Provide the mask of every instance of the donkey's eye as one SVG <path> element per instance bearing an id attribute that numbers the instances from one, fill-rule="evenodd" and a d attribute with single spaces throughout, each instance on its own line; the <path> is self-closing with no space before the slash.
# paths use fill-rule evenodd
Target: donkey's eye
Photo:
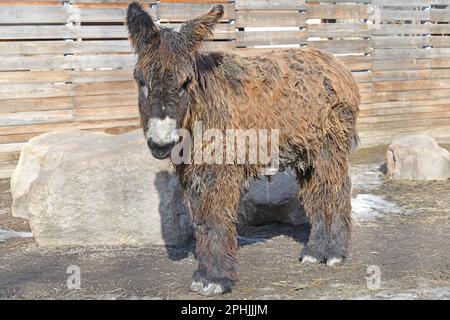
<path id="1" fill-rule="evenodd" d="M 186 90 L 187 92 L 188 88 L 188 87 L 191 81 L 191 79 L 189 76 L 183 83 L 181 87 L 182 90 Z"/>

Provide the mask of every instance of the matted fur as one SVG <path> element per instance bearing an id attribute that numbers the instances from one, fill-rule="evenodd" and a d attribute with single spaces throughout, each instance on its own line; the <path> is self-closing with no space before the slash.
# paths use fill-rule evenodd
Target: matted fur
<path id="1" fill-rule="evenodd" d="M 320 262 L 346 258 L 351 228 L 351 187 L 348 163 L 352 143 L 358 139 L 355 127 L 360 97 L 357 85 L 351 74 L 329 53 L 312 48 L 279 50 L 253 57 L 243 57 L 233 53 L 216 52 L 206 53 L 201 50 L 202 41 L 211 35 L 214 26 L 223 14 L 223 6 L 214 6 L 210 12 L 185 24 L 178 33 L 170 29 L 157 28 L 139 4 L 134 3 L 129 6 L 127 21 L 131 41 L 138 55 L 135 75 L 139 85 L 147 85 L 150 90 L 149 98 L 140 96 L 139 105 L 144 131 L 149 117 L 175 117 L 179 126 L 193 132 L 195 121 L 202 121 L 204 130 L 211 129 L 276 129 L 280 129 L 280 156 L 282 168 L 291 167 L 296 170 L 301 190 L 299 196 L 311 221 L 312 227 L 309 241 L 300 256 L 311 256 Z M 196 228 L 198 270 L 193 274 L 197 284 L 218 283 L 225 293 L 236 279 L 237 266 L 236 212 L 243 184 L 249 177 L 258 177 L 259 165 L 209 165 L 183 164 L 175 167 Z M 156 147 L 149 142 L 152 153 Z"/>

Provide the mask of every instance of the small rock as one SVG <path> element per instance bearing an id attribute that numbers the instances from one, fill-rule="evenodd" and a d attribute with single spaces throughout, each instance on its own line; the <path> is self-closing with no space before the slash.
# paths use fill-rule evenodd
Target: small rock
<path id="1" fill-rule="evenodd" d="M 441 148 L 433 138 L 425 134 L 416 134 L 402 137 L 394 140 L 388 148 L 386 156 L 387 158 L 387 173 L 393 180 L 447 180 L 450 176 L 450 154 L 448 150 Z"/>

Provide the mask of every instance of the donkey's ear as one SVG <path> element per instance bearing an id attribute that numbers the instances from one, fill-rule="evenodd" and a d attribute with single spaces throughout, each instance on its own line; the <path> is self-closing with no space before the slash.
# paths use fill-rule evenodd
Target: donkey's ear
<path id="1" fill-rule="evenodd" d="M 189 21 L 182 27 L 181 32 L 186 32 L 190 36 L 194 43 L 192 44 L 196 47 L 200 46 L 201 42 L 213 34 L 214 25 L 218 23 L 218 21 L 224 14 L 224 7 L 221 5 L 214 5 L 208 13 Z"/>
<path id="2" fill-rule="evenodd" d="M 153 37 L 158 36 L 159 32 L 153 21 L 151 17 L 143 8 L 138 2 L 132 2 L 129 6 L 127 12 L 126 22 L 128 29 L 129 37 L 133 46 L 135 50 L 138 54 L 142 52 L 146 47 Z"/>

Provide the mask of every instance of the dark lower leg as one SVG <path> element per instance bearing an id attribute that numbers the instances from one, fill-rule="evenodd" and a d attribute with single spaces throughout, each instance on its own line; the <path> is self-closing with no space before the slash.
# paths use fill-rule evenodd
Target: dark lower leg
<path id="1" fill-rule="evenodd" d="M 347 176 L 344 181 L 337 194 L 336 205 L 335 211 L 333 213 L 330 228 L 330 233 L 329 242 L 327 250 L 327 262 L 334 258 L 335 261 L 342 260 L 347 257 L 347 252 L 351 234 L 351 185 L 350 178 Z"/>
<path id="2" fill-rule="evenodd" d="M 224 217 L 232 218 L 232 214 L 223 213 L 219 222 L 213 217 L 206 218 L 202 224 L 196 226 L 197 232 L 196 231 L 197 242 L 196 249 L 198 264 L 198 268 L 194 273 L 191 288 L 192 291 L 200 291 L 201 294 L 210 295 L 223 293 L 231 291 L 231 287 L 236 279 L 237 267 L 237 247 L 236 228 L 232 219 L 222 221 Z"/>
<path id="3" fill-rule="evenodd" d="M 329 233 L 327 229 L 325 218 L 321 212 L 316 212 L 310 215 L 311 229 L 309 239 L 307 243 L 302 250 L 300 256 L 300 260 L 303 262 L 322 262 L 326 260 L 326 256 L 329 239 Z"/>
<path id="4" fill-rule="evenodd" d="M 203 189 L 200 197 L 192 197 L 195 202 L 191 207 L 191 211 L 196 208 L 198 213 L 194 218 L 196 231 L 196 251 L 198 263 L 198 268 L 193 277 L 193 286 L 203 295 L 211 295 L 223 293 L 231 291 L 232 285 L 236 279 L 237 267 L 237 245 L 236 222 L 236 210 L 240 195 L 240 187 L 242 179 L 240 172 L 231 172 L 224 170 L 215 175 L 214 183 L 208 188 Z"/>
<path id="5" fill-rule="evenodd" d="M 321 175 L 312 175 L 309 180 L 301 184 L 301 197 L 307 214 L 310 219 L 311 225 L 311 231 L 308 243 L 306 244 L 301 253 L 300 258 L 301 262 L 326 262 L 330 265 L 340 262 L 347 256 L 347 250 L 350 237 L 351 225 L 351 186 L 350 179 L 344 171 L 338 171 L 334 181 L 327 180 L 330 175 L 325 179 L 321 179 Z"/>

